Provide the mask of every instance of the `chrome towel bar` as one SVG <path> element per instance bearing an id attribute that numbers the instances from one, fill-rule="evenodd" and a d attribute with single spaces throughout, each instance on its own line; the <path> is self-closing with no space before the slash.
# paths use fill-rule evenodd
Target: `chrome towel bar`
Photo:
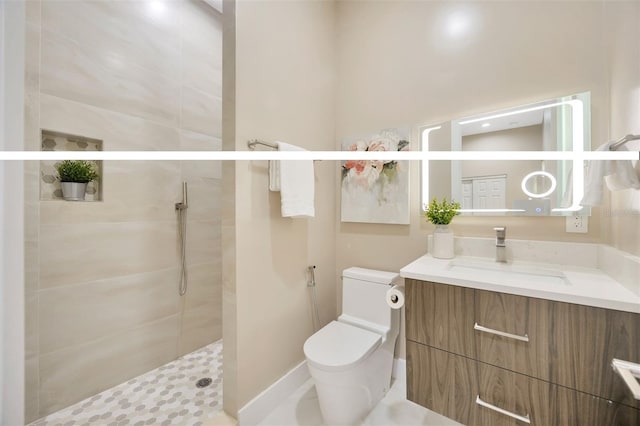
<path id="1" fill-rule="evenodd" d="M 629 134 L 625 136 L 616 141 L 616 142 L 609 147 L 610 152 L 611 151 L 615 151 L 621 146 L 632 140 L 640 140 L 640 135 L 637 135 Z"/>
<path id="2" fill-rule="evenodd" d="M 256 149 L 256 145 L 261 145 L 269 148 L 274 150 L 278 150 L 278 145 L 275 143 L 267 142 L 262 140 L 256 139 L 252 139 L 247 142 L 247 145 L 250 150 L 254 150 Z M 322 160 L 313 160 L 315 164 L 315 162 L 318 162 Z"/>
<path id="3" fill-rule="evenodd" d="M 277 144 L 263 141 L 258 139 L 253 139 L 247 142 L 247 144 L 249 149 L 251 150 L 255 150 L 256 145 L 261 145 L 275 150 L 279 150 Z"/>

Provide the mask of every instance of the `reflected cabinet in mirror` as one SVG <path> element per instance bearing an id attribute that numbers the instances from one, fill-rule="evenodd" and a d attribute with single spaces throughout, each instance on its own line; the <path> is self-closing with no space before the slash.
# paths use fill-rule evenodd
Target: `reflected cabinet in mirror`
<path id="1" fill-rule="evenodd" d="M 584 161 L 579 159 L 567 160 L 470 160 L 460 161 L 424 161 L 422 167 L 422 200 L 423 208 L 433 197 L 453 199 L 462 205 L 461 213 L 469 215 L 562 216 L 575 214 L 590 215 L 590 209 L 580 206 L 584 188 Z M 556 151 L 581 152 L 590 149 L 590 93 L 587 92 L 458 119 L 438 125 L 423 127 L 421 135 L 422 151 L 439 151 L 443 150 L 476 152 L 485 151 Z"/>

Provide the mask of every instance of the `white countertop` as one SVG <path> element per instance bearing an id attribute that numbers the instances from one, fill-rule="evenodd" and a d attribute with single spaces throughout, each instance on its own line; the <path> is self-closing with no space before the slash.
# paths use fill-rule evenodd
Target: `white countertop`
<path id="1" fill-rule="evenodd" d="M 512 261 L 505 265 L 497 264 L 490 258 L 481 258 L 466 256 L 458 256 L 451 260 L 437 259 L 426 254 L 400 270 L 401 277 L 479 289 L 552 300 L 630 312 L 640 313 L 640 297 L 599 269 L 576 266 Z"/>

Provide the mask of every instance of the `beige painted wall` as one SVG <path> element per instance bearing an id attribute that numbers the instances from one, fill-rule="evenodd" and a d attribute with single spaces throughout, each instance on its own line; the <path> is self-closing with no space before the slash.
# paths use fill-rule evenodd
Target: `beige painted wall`
<path id="1" fill-rule="evenodd" d="M 302 348 L 305 340 L 313 333 L 309 290 L 306 286 L 306 267 L 315 264 L 321 323 L 326 323 L 336 317 L 335 212 L 336 165 L 332 162 L 315 163 L 315 219 L 282 218 L 280 212 L 280 195 L 268 191 L 267 161 L 238 161 L 235 165 L 235 230 L 236 262 L 234 271 L 224 277 L 235 275 L 237 322 L 237 408 L 241 407 L 304 359 Z M 312 150 L 332 150 L 334 146 L 334 65 L 335 47 L 334 6 L 332 2 L 306 1 L 239 1 L 236 5 L 236 87 L 235 130 L 236 150 L 246 150 L 248 139 L 258 138 L 269 141 L 280 140 Z"/>
<path id="2" fill-rule="evenodd" d="M 627 134 L 640 134 L 640 42 L 640 2 L 607 2 L 606 8 L 610 38 L 610 74 L 611 94 L 610 139 L 617 139 Z M 630 189 L 611 193 L 611 204 L 607 215 L 611 228 L 611 244 L 618 248 L 640 257 L 640 191 Z M 633 141 L 626 145 L 629 150 L 640 151 L 640 141 Z M 640 164 L 636 164 L 636 168 L 640 176 Z"/>
<path id="3" fill-rule="evenodd" d="M 338 70 L 336 124 L 336 149 L 340 138 L 372 130 L 397 126 L 413 126 L 412 148 L 419 149 L 418 126 L 434 124 L 461 117 L 584 91 L 592 91 L 592 138 L 595 146 L 607 137 L 609 96 L 605 49 L 606 31 L 600 2 L 480 2 L 464 3 L 439 1 L 427 2 L 396 1 L 392 2 L 338 2 Z M 432 230 L 420 214 L 419 185 L 419 163 L 412 163 L 411 186 L 411 224 L 404 226 L 339 223 L 336 244 L 336 272 L 348 266 L 360 266 L 395 271 L 426 252 L 426 237 Z M 564 218 L 458 217 L 453 221 L 453 229 L 457 236 L 492 236 L 494 225 L 507 225 L 507 238 L 593 242 L 607 241 L 607 237 L 601 229 L 601 209 L 594 209 L 588 234 L 566 234 Z M 404 356 L 403 341 L 397 348 L 400 356 Z M 463 27 L 469 31 L 457 34 L 454 29 Z"/>
<path id="4" fill-rule="evenodd" d="M 26 164 L 26 417 L 29 422 L 159 366 L 221 337 L 220 230 L 221 164 L 171 161 L 145 162 L 106 161 L 103 166 L 102 202 L 39 201 L 39 162 Z M 104 140 L 104 150 L 221 150 L 221 15 L 199 0 L 166 3 L 164 13 L 153 14 L 144 2 L 77 1 L 45 2 L 27 1 L 26 149 L 40 150 L 40 128 Z M 189 287 L 186 297 L 177 295 L 179 267 L 175 203 L 181 199 L 181 181 L 189 182 L 187 250 Z"/>

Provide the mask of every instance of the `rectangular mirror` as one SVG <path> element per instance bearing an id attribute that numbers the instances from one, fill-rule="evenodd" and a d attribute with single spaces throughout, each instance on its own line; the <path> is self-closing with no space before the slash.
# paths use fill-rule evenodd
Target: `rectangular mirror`
<path id="1" fill-rule="evenodd" d="M 422 208 L 434 197 L 458 201 L 462 206 L 461 213 L 468 215 L 564 216 L 573 214 L 590 215 L 590 209 L 579 205 L 583 195 L 584 160 L 569 160 L 534 160 L 526 161 L 488 160 L 442 161 L 424 161 L 422 167 Z M 451 150 L 456 151 L 563 151 L 582 152 L 590 149 L 590 92 L 582 93 L 482 114 L 456 119 L 450 122 L 422 128 L 421 141 L 423 151 Z"/>

